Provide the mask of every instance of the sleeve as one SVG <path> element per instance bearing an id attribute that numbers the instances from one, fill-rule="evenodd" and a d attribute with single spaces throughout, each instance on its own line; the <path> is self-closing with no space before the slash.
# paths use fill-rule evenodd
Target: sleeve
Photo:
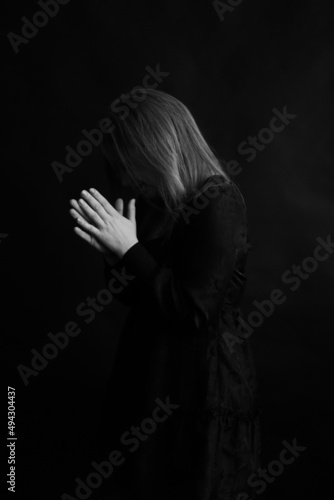
<path id="1" fill-rule="evenodd" d="M 138 242 L 125 253 L 120 262 L 128 272 L 136 276 L 134 285 L 142 291 L 143 296 L 148 294 L 150 301 L 173 326 L 182 324 L 187 328 L 201 329 L 207 325 L 218 311 L 226 293 L 236 260 L 238 241 L 245 231 L 245 206 L 231 185 L 219 186 L 214 197 L 206 195 L 205 191 L 201 196 L 201 209 L 198 202 L 187 206 L 184 240 L 182 247 L 173 249 L 175 257 L 171 267 L 161 267 L 140 241 Z"/>
<path id="2" fill-rule="evenodd" d="M 105 282 L 108 288 L 122 304 L 128 307 L 132 306 L 136 300 L 141 287 L 136 276 L 128 270 L 128 268 L 121 259 L 118 263 L 111 267 L 104 258 L 104 274 Z"/>
<path id="3" fill-rule="evenodd" d="M 134 305 L 138 298 L 142 289 L 142 285 L 129 269 L 125 262 L 121 259 L 113 265 L 110 265 L 104 257 L 104 276 L 106 285 L 123 305 L 130 307 Z M 162 222 L 160 215 L 160 213 L 158 218 L 150 218 L 150 213 L 148 212 L 142 197 L 138 196 L 136 204 L 137 224 L 137 232 L 138 238 L 145 247 L 146 248 L 150 249 L 150 240 L 156 236 L 156 228 L 159 227 Z"/>

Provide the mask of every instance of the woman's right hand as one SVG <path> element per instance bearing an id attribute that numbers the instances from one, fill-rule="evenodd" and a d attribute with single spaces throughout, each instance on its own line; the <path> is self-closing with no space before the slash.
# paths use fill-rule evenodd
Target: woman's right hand
<path id="1" fill-rule="evenodd" d="M 105 260 L 111 267 L 117 264 L 118 261 L 120 260 L 119 257 L 108 249 L 95 238 L 92 236 L 90 236 L 90 242 L 91 246 L 96 249 L 103 254 Z M 94 223 L 81 208 L 77 201 L 75 199 L 71 199 L 70 202 L 72 209 L 69 211 L 73 214 L 79 215 L 92 225 L 94 225 Z M 115 203 L 115 209 L 123 216 L 124 205 L 122 199 L 118 198 Z"/>

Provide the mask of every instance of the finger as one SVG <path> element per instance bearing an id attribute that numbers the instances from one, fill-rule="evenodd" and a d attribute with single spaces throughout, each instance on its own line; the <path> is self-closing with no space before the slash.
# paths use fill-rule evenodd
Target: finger
<path id="1" fill-rule="evenodd" d="M 76 209 L 72 208 L 69 211 L 69 212 L 72 216 L 75 219 L 79 218 L 81 215 L 82 214 L 78 213 Z"/>
<path id="2" fill-rule="evenodd" d="M 136 214 L 135 199 L 131 199 L 128 204 L 128 207 L 127 216 L 130 221 L 135 224 L 136 222 Z"/>
<path id="3" fill-rule="evenodd" d="M 90 244 L 92 245 L 92 239 L 93 237 L 84 231 L 80 228 L 78 227 L 74 227 L 74 229 L 75 233 L 79 235 L 79 236 Z"/>
<path id="4" fill-rule="evenodd" d="M 90 205 L 93 210 L 104 220 L 106 219 L 106 216 L 110 213 L 105 210 L 105 209 L 101 203 L 87 191 L 83 190 L 81 193 L 82 197 L 86 202 L 86 203 Z"/>
<path id="5" fill-rule="evenodd" d="M 104 216 L 102 216 L 98 213 L 84 200 L 80 198 L 79 200 L 79 204 L 81 208 L 84 212 L 91 220 L 96 226 L 101 227 L 105 224 L 105 220 L 104 219 L 107 214 L 104 214 Z"/>
<path id="6" fill-rule="evenodd" d="M 111 215 L 115 215 L 117 212 L 114 207 L 110 204 L 108 200 L 101 195 L 96 189 L 92 188 L 90 188 L 89 191 L 90 194 L 99 202 L 106 212 L 110 214 Z"/>
<path id="7" fill-rule="evenodd" d="M 87 218 L 87 216 L 83 211 L 76 200 L 72 199 L 71 201 L 70 199 L 70 204 L 71 204 L 73 208 L 78 214 L 79 215 L 85 218 Z M 88 221 L 89 223 L 89 220 Z"/>
<path id="8" fill-rule="evenodd" d="M 98 250 L 102 253 L 107 254 L 109 253 L 107 249 L 102 245 L 91 235 L 90 235 L 78 227 L 74 227 L 74 229 L 75 233 L 92 246 Z"/>
<path id="9" fill-rule="evenodd" d="M 116 210 L 121 214 L 119 215 L 123 215 L 124 205 L 123 199 L 122 198 L 118 198 L 115 203 L 115 206 Z"/>
<path id="10" fill-rule="evenodd" d="M 81 213 L 75 209 L 71 208 L 69 211 L 73 218 L 76 219 L 79 217 L 83 217 L 89 224 L 91 221 L 87 216 L 87 215 Z"/>
<path id="11" fill-rule="evenodd" d="M 81 227 L 80 228 L 84 230 L 90 234 L 94 236 L 98 236 L 100 233 L 99 229 L 96 227 L 87 222 L 83 217 L 77 217 L 76 220 L 77 224 Z"/>

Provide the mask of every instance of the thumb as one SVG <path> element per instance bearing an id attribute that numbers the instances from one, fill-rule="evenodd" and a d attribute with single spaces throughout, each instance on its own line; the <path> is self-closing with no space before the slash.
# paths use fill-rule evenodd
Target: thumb
<path id="1" fill-rule="evenodd" d="M 115 207 L 118 212 L 121 214 L 119 215 L 123 215 L 123 211 L 124 207 L 123 200 L 122 198 L 118 198 L 115 203 Z"/>
<path id="2" fill-rule="evenodd" d="M 128 218 L 135 226 L 136 224 L 136 212 L 135 199 L 131 199 L 128 204 Z"/>

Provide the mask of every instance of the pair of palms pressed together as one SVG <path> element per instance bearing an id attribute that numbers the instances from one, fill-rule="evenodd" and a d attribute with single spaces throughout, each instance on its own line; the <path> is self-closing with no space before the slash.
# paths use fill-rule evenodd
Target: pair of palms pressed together
<path id="1" fill-rule="evenodd" d="M 130 200 L 127 207 L 127 217 L 123 216 L 124 210 L 124 204 L 123 199 L 118 198 L 115 203 L 115 208 L 95 189 L 92 188 L 87 191 L 83 190 L 81 193 L 82 198 L 78 200 L 72 199 L 70 201 L 71 206 L 70 213 L 78 225 L 74 229 L 75 233 L 97 250 L 104 254 L 105 258 L 110 265 L 115 264 L 134 244 L 138 242 L 136 226 L 136 214 L 135 199 Z"/>

